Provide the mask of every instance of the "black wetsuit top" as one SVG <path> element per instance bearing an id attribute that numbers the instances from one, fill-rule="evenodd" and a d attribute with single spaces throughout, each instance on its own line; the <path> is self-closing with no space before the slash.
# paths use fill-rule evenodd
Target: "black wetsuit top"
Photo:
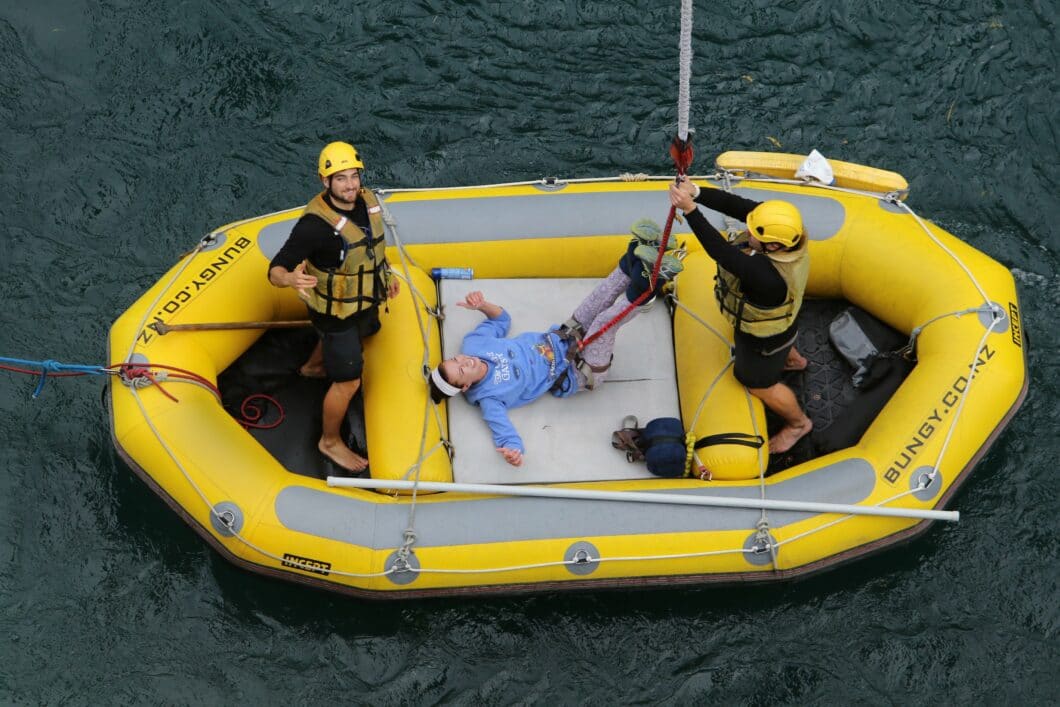
<path id="1" fill-rule="evenodd" d="M 784 303 L 788 295 L 787 285 L 768 257 L 749 249 L 745 250 L 728 243 L 726 237 L 716 230 L 700 211 L 696 210 L 685 217 L 697 239 L 706 251 L 719 265 L 739 278 L 742 291 L 749 302 L 761 308 L 775 307 Z M 761 203 L 717 189 L 702 188 L 696 202 L 706 207 L 746 223 L 747 215 Z M 762 338 L 752 336 L 743 332 L 736 332 L 736 336 L 753 338 L 759 346 L 766 349 L 784 342 L 792 337 L 798 328 L 794 322 L 791 327 L 781 333 Z"/>
<path id="2" fill-rule="evenodd" d="M 341 265 L 344 246 L 344 239 L 336 233 L 330 224 L 318 217 L 306 214 L 298 220 L 287 240 L 271 261 L 269 267 L 281 266 L 292 272 L 306 258 L 319 269 L 331 269 Z M 342 331 L 355 324 L 359 316 L 365 312 L 343 319 L 309 310 L 309 316 L 318 330 L 325 332 Z M 370 228 L 367 208 L 364 199 L 358 199 L 352 210 L 345 210 L 335 207 L 330 194 L 326 193 L 323 198 L 329 206 L 366 232 Z"/>

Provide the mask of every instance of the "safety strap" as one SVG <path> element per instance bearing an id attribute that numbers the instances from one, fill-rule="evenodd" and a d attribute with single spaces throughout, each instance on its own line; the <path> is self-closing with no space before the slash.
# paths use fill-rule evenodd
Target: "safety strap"
<path id="1" fill-rule="evenodd" d="M 695 450 L 708 446 L 724 444 L 732 444 L 756 448 L 762 447 L 765 443 L 765 439 L 760 435 L 753 435 L 745 433 L 736 432 L 720 433 L 704 437 L 697 440 L 694 446 Z"/>
<path id="2" fill-rule="evenodd" d="M 626 456 L 628 462 L 645 461 L 644 451 L 640 448 L 640 429 L 627 427 L 613 432 L 611 444 L 614 448 L 625 452 Z"/>

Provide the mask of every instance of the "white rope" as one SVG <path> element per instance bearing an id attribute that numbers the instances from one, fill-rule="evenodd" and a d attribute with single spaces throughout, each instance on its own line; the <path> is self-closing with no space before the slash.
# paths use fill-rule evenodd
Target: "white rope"
<path id="1" fill-rule="evenodd" d="M 682 303 L 671 294 L 671 299 L 675 305 L 714 334 L 732 351 L 733 343 L 726 337 Z M 701 400 L 689 428 L 694 428 L 708 396 L 722 376 L 734 363 L 734 356 L 730 354 L 729 362 L 722 369 L 708 388 L 707 392 Z M 763 450 L 760 446 L 756 451 L 759 471 L 758 477 L 760 499 L 766 499 L 765 473 L 767 466 L 763 457 Z M 745 387 L 744 391 L 754 435 L 765 439 L 758 429 L 752 400 L 749 392 Z M 768 536 L 769 527 L 767 511 L 763 506 L 757 528 L 759 534 Z M 769 541 L 769 547 L 774 570 L 778 569 L 775 545 Z M 703 467 L 697 452 L 693 452 L 693 457 L 698 466 Z"/>
<path id="2" fill-rule="evenodd" d="M 972 384 L 976 377 L 976 372 L 980 361 L 979 357 L 984 348 L 986 340 L 1002 319 L 995 318 L 984 333 L 975 351 L 972 363 L 969 367 L 969 373 L 966 377 L 967 381 L 957 408 L 948 429 L 935 464 L 928 476 L 930 481 L 934 481 L 962 413 L 965 404 L 968 398 Z"/>
<path id="3" fill-rule="evenodd" d="M 691 39 L 693 20 L 693 5 L 692 0 L 682 0 L 680 14 L 681 22 L 679 48 L 680 54 L 678 110 L 678 137 L 685 142 L 688 138 L 689 128 L 690 81 L 692 58 L 692 50 Z"/>
<path id="4" fill-rule="evenodd" d="M 853 515 L 845 515 L 823 525 L 808 530 L 776 543 L 776 548 L 802 538 L 824 530 L 837 524 L 856 517 Z M 882 507 L 892 502 L 910 495 L 912 495 L 927 487 L 928 484 L 921 484 L 919 487 L 910 489 L 899 493 L 886 499 L 880 501 L 873 506 L 877 507 Z"/>
<path id="5" fill-rule="evenodd" d="M 131 362 L 131 357 L 139 340 L 140 335 L 143 333 L 147 321 L 158 302 L 168 293 L 169 289 L 176 280 L 190 264 L 193 259 L 203 248 L 207 238 L 215 237 L 215 234 L 211 234 L 200 241 L 193 250 L 189 252 L 180 268 L 175 272 L 173 276 L 159 292 L 159 294 L 144 311 L 144 315 L 136 329 L 136 333 L 133 337 L 128 350 L 123 360 L 125 362 Z"/>
<path id="6" fill-rule="evenodd" d="M 417 459 L 405 474 L 406 479 L 411 473 L 414 481 L 409 508 L 408 519 L 402 543 L 398 551 L 398 559 L 405 567 L 409 567 L 407 559 L 416 538 L 415 529 L 415 515 L 418 497 L 420 475 L 423 463 L 426 459 L 427 431 L 432 407 L 438 430 L 443 430 L 440 413 L 428 395 L 422 418 L 420 441 Z M 406 283 L 414 300 L 414 310 L 422 342 L 421 373 L 429 368 L 429 332 L 419 307 L 415 305 L 416 298 L 426 304 L 426 299 L 414 286 L 410 271 L 409 263 L 422 270 L 408 254 L 400 237 L 396 221 L 383 200 L 379 200 L 384 220 L 389 229 L 399 254 Z M 438 445 L 434 445 L 431 455 Z"/>
<path id="7" fill-rule="evenodd" d="M 941 249 L 955 261 L 968 277 L 984 301 L 988 305 L 992 304 L 989 297 L 967 266 L 962 262 L 958 256 L 954 253 L 937 238 L 917 214 L 905 203 L 897 199 L 892 199 L 891 203 L 903 209 L 914 218 L 931 240 Z"/>
<path id="8" fill-rule="evenodd" d="M 960 317 L 966 314 L 989 313 L 995 312 L 995 308 L 992 303 L 986 302 L 988 304 L 945 313 L 933 317 L 927 321 L 913 329 L 908 342 L 904 349 L 911 354 L 915 349 L 917 339 L 926 327 L 936 322 L 949 317 Z"/>
<path id="9" fill-rule="evenodd" d="M 986 329 L 974 351 L 966 385 L 955 413 L 952 418 L 932 471 L 928 475 L 928 483 L 921 487 L 926 487 L 936 477 L 966 403 L 980 360 L 980 356 L 988 338 L 1003 321 L 1003 314 L 991 300 L 971 271 L 961 259 L 935 236 L 919 216 L 906 204 L 897 199 L 889 199 L 890 203 L 894 204 L 905 210 L 917 223 L 928 237 L 954 261 L 967 276 L 982 298 L 984 304 L 977 308 L 970 308 L 933 318 L 915 329 L 910 340 L 910 347 L 914 346 L 916 337 L 927 326 L 944 316 L 961 316 L 968 313 L 988 311 L 993 315 L 990 324 Z"/>
<path id="10" fill-rule="evenodd" d="M 689 429 L 693 429 L 698 421 L 707 400 L 720 380 L 733 364 L 735 359 L 731 356 L 726 364 L 718 373 L 707 388 L 698 405 L 692 419 L 689 424 Z"/>
<path id="11" fill-rule="evenodd" d="M 754 551 L 740 547 L 735 549 L 662 555 L 607 557 L 596 557 L 588 556 L 578 559 L 490 568 L 462 569 L 444 569 L 410 568 L 410 571 L 425 574 L 482 574 L 515 571 L 562 566 L 572 566 L 595 563 L 602 564 L 614 562 L 633 562 L 696 558 L 729 554 L 750 554 Z"/>
<path id="12" fill-rule="evenodd" d="M 446 448 L 447 440 L 441 439 L 428 449 L 423 452 L 421 457 L 414 462 L 400 477 L 402 480 L 406 480 L 415 473 L 414 479 L 418 479 L 419 472 L 422 464 L 434 454 L 437 450 Z"/>
<path id="13" fill-rule="evenodd" d="M 238 541 L 262 555 L 283 564 L 299 565 L 298 560 L 281 557 L 259 547 L 244 537 L 231 525 L 230 521 L 220 514 L 188 472 L 161 434 L 148 413 L 142 401 L 136 388 L 131 387 L 130 391 L 143 416 L 146 423 L 164 450 L 185 478 L 188 483 L 209 510 L 210 514 L 218 519 Z M 378 573 L 352 573 L 335 570 L 328 570 L 334 574 L 352 577 L 365 578 L 379 577 L 389 575 L 393 570 L 389 570 Z M 317 568 L 307 565 L 299 567 L 304 570 L 313 570 Z"/>
<path id="14" fill-rule="evenodd" d="M 673 175 L 647 175 L 642 173 L 634 174 L 625 173 L 620 175 L 609 177 L 599 177 L 560 179 L 542 178 L 542 179 L 480 185 L 410 188 L 403 187 L 383 188 L 375 190 L 377 194 L 390 194 L 432 192 L 461 191 L 522 186 L 544 186 L 548 187 L 558 185 L 593 183 L 642 181 L 656 181 L 673 182 Z M 688 179 L 699 180 L 718 180 L 722 178 L 722 173 L 716 172 L 711 174 L 689 175 Z"/>
<path id="15" fill-rule="evenodd" d="M 710 324 L 681 302 L 675 296 L 670 295 L 672 302 L 692 319 L 703 326 L 716 336 L 731 350 L 734 345 L 732 341 L 722 334 Z"/>
<path id="16" fill-rule="evenodd" d="M 748 553 L 752 551 L 742 548 L 737 549 L 676 554 L 603 558 L 588 558 L 489 568 L 466 569 L 454 568 L 416 568 L 406 564 L 404 571 L 420 574 L 490 574 L 589 563 L 654 561 L 663 560 L 693 558 L 738 553 Z M 135 400 L 148 426 L 167 454 L 208 509 L 211 515 L 217 518 L 239 542 L 261 555 L 277 562 L 282 566 L 293 565 L 305 572 L 318 569 L 307 564 L 302 566 L 296 558 L 282 557 L 260 547 L 245 537 L 232 526 L 230 520 L 223 517 L 190 475 L 155 426 L 136 390 L 131 388 Z M 398 572 L 396 565 L 390 569 L 372 573 L 358 573 L 329 568 L 329 575 L 363 579 L 384 577 Z"/>
<path id="17" fill-rule="evenodd" d="M 770 526 L 766 507 L 762 506 L 760 514 L 760 518 L 756 526 L 756 536 L 765 541 L 770 552 L 771 563 L 774 571 L 779 569 L 776 550 L 777 546 L 774 542 L 772 535 L 769 531 Z M 765 479 L 765 475 L 768 465 L 762 455 L 763 451 L 761 445 L 757 449 L 759 472 L 758 477 L 760 498 L 764 501 L 767 497 Z M 758 428 L 751 392 L 745 386 L 744 391 L 748 408 L 748 413 L 752 423 L 752 431 L 754 435 L 764 440 L 768 440 L 767 434 L 762 434 Z"/>
<path id="18" fill-rule="evenodd" d="M 674 293 L 669 293 L 666 298 L 676 307 L 716 336 L 731 350 L 733 344 L 716 329 L 680 301 Z M 694 428 L 704 407 L 706 401 L 724 374 L 733 363 L 733 358 L 730 354 L 729 362 L 719 372 L 708 386 L 697 407 L 692 419 L 689 424 L 689 429 Z"/>

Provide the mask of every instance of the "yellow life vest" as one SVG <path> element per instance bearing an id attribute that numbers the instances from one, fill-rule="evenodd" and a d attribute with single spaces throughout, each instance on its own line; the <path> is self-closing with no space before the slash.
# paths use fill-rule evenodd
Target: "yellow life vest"
<path id="1" fill-rule="evenodd" d="M 303 297 L 311 309 L 319 313 L 343 319 L 376 306 L 385 299 L 390 276 L 389 267 L 385 259 L 384 226 L 382 211 L 377 198 L 368 188 L 362 188 L 359 195 L 365 202 L 369 218 L 369 233 L 365 233 L 360 227 L 336 211 L 325 201 L 323 191 L 307 204 L 304 213 L 316 216 L 326 221 L 344 241 L 344 257 L 338 268 L 320 269 L 307 260 L 305 272 L 317 278 L 317 286 Z"/>
<path id="2" fill-rule="evenodd" d="M 762 254 L 769 258 L 787 286 L 787 295 L 783 304 L 772 307 L 760 307 L 748 301 L 743 293 L 739 278 L 719 265 L 715 283 L 715 295 L 722 313 L 736 329 L 750 335 L 763 338 L 784 332 L 793 324 L 801 306 L 809 271 L 809 258 L 805 238 L 803 244 L 795 251 L 782 250 Z M 736 247 L 748 242 L 750 236 L 745 232 L 731 242 Z"/>

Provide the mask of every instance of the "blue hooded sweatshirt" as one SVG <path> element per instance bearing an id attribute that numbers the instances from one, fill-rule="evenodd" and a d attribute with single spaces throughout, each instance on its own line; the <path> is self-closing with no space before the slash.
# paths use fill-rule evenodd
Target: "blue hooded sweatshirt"
<path id="1" fill-rule="evenodd" d="M 513 338 L 505 338 L 511 326 L 511 319 L 506 310 L 495 319 L 486 319 L 463 338 L 461 353 L 485 360 L 488 369 L 485 377 L 466 391 L 465 396 L 469 402 L 480 407 L 484 419 L 492 432 L 495 445 L 525 452 L 522 440 L 509 419 L 507 411 L 529 403 L 550 391 L 559 397 L 566 397 L 577 392 L 577 384 L 566 356 L 568 345 L 554 331 L 525 333 Z M 557 380 L 564 379 L 557 387 Z"/>

